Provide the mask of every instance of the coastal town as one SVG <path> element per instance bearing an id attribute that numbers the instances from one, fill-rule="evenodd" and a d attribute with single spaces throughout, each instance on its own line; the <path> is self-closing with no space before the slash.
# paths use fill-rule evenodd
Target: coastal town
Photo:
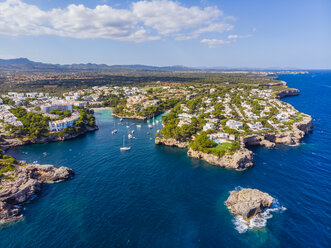
<path id="1" fill-rule="evenodd" d="M 222 83 L 213 84 L 203 83 L 177 83 L 156 81 L 137 86 L 125 85 L 121 86 L 115 85 L 95 86 L 53 94 L 47 92 L 9 91 L 0 96 L 0 145 L 3 149 L 29 144 L 54 142 L 75 138 L 98 129 L 94 115 L 94 110 L 101 109 L 112 109 L 109 113 L 121 120 L 127 118 L 148 122 L 163 113 L 162 128 L 157 130 L 150 124 L 146 125 L 155 135 L 155 145 L 175 146 L 187 149 L 187 155 L 221 167 L 241 171 L 253 166 L 253 155 L 248 146 L 257 145 L 271 148 L 279 144 L 293 145 L 299 143 L 306 133 L 312 130 L 312 120 L 310 116 L 296 110 L 293 106 L 280 100 L 281 97 L 300 94 L 298 90 L 288 88 L 285 82 L 274 80 L 254 83 L 250 79 L 247 83 L 230 83 L 226 81 Z M 14 188 L 19 191 L 19 184 L 33 175 L 39 175 L 31 187 L 35 184 L 56 181 L 62 178 L 69 179 L 74 173 L 68 168 L 40 167 L 36 165 L 26 164 L 1 152 L 2 160 L 0 175 L 1 190 L 5 192 L 10 191 Z M 7 204 L 7 200 L 3 200 L 1 208 L 3 210 L 2 219 L 7 222 L 14 221 L 22 217 L 20 210 L 14 205 Z M 256 205 L 267 196 L 255 191 L 246 194 L 256 194 Z M 50 171 L 49 180 L 44 179 L 44 168 Z M 239 214 L 250 217 L 250 208 Z M 25 199 L 29 199 L 34 191 L 26 191 Z M 132 147 L 121 147 L 120 151 L 129 150 Z M 20 203 L 25 201 L 18 198 L 15 202 Z M 117 130 L 113 130 L 111 134 L 116 135 Z M 269 200 L 268 207 L 273 201 Z M 131 132 L 128 138 L 132 138 Z M 233 209 L 234 214 L 238 213 Z"/>
<path id="2" fill-rule="evenodd" d="M 61 136 L 69 135 L 75 133 L 82 133 L 86 130 L 95 130 L 96 126 L 92 109 L 105 107 L 112 108 L 112 113 L 115 117 L 148 120 L 163 113 L 167 113 L 163 118 L 163 128 L 156 132 L 156 144 L 163 144 L 189 148 L 188 154 L 194 157 L 203 157 L 208 154 L 220 158 L 219 165 L 229 167 L 221 158 L 234 156 L 239 151 L 244 152 L 245 162 L 236 162 L 233 168 L 238 169 L 244 169 L 252 165 L 250 152 L 244 146 L 258 143 L 267 147 L 274 147 L 276 143 L 283 143 L 291 145 L 298 143 L 304 134 L 298 132 L 297 124 L 303 121 L 310 123 L 310 117 L 298 111 L 289 104 L 279 100 L 283 96 L 300 94 L 298 90 L 288 88 L 285 82 L 279 81 L 273 81 L 269 84 L 261 83 L 251 84 L 231 84 L 227 82 L 220 84 L 174 84 L 159 81 L 140 86 L 95 86 L 75 91 L 64 92 L 61 96 L 38 92 L 11 92 L 1 95 L 0 116 L 1 134 L 5 137 L 14 136 L 23 138 L 27 136 L 36 140 L 54 134 Z M 34 130 L 26 130 L 30 119 L 37 116 L 42 124 Z M 27 113 L 31 116 L 26 118 Z M 258 137 L 259 141 L 253 139 Z"/>

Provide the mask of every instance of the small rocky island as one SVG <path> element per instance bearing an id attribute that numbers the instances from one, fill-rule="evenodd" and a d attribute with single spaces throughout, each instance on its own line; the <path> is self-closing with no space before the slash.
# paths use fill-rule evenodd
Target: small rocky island
<path id="1" fill-rule="evenodd" d="M 26 164 L 23 162 L 11 165 L 5 173 L 1 173 L 0 183 L 1 181 L 0 190 L 0 225 L 17 221 L 23 218 L 19 205 L 27 201 L 40 192 L 42 184 L 47 183 L 54 183 L 69 179 L 75 174 L 70 168 L 64 167 L 57 168 L 52 165 Z"/>
<path id="2" fill-rule="evenodd" d="M 229 209 L 232 214 L 236 216 L 242 216 L 244 220 L 248 221 L 258 214 L 262 212 L 266 208 L 271 207 L 274 201 L 274 198 L 268 194 L 256 189 L 247 188 L 240 190 L 235 190 L 231 191 L 230 195 L 226 201 L 225 204 Z"/>

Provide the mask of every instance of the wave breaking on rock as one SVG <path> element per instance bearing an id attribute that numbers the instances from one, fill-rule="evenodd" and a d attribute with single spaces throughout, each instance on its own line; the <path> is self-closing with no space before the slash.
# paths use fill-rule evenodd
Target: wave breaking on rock
<path id="1" fill-rule="evenodd" d="M 233 222 L 235 225 L 236 230 L 240 233 L 246 232 L 247 230 L 260 229 L 265 227 L 268 219 L 272 218 L 272 212 L 286 211 L 286 208 L 280 205 L 278 200 L 274 198 L 268 194 L 261 191 L 255 189 L 236 187 L 236 189 L 230 192 L 230 196 L 228 198 L 225 203 L 229 210 L 235 217 Z"/>

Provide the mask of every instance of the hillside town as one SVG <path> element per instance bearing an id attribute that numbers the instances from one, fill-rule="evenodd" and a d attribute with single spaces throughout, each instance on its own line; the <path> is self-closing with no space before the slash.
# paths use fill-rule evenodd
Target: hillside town
<path id="1" fill-rule="evenodd" d="M 118 86 L 97 86 L 63 93 L 62 96 L 39 92 L 9 92 L 1 96 L 0 103 L 0 123 L 2 132 L 9 133 L 17 133 L 19 128 L 24 128 L 22 116 L 18 116 L 16 109 L 21 108 L 25 109 L 27 113 L 41 114 L 47 123 L 47 131 L 52 132 L 67 132 L 74 129 L 81 116 L 79 109 L 86 109 L 104 107 L 109 107 L 113 108 L 112 114 L 120 118 L 149 119 L 165 112 L 169 113 L 163 118 L 163 128 L 155 134 L 160 138 L 173 138 L 181 142 L 190 142 L 191 146 L 199 150 L 214 154 L 221 157 L 229 152 L 240 149 L 240 138 L 253 134 L 264 134 L 291 130 L 294 123 L 302 120 L 304 114 L 300 113 L 289 104 L 279 100 L 278 93 L 289 89 L 285 86 L 270 86 L 248 85 L 243 84 L 233 85 L 226 83 L 220 85 L 202 84 L 193 84 L 167 85 L 156 81 L 155 85 L 151 84 L 140 87 Z M 197 143 L 200 139 L 195 138 L 202 136 L 202 145 Z M 210 143 L 206 142 L 207 138 Z"/>

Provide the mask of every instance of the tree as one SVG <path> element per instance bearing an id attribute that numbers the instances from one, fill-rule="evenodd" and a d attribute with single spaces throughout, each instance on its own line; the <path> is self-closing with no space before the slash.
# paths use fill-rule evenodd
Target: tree
<path id="1" fill-rule="evenodd" d="M 193 140 L 190 144 L 190 147 L 194 150 L 198 151 L 202 151 L 206 148 L 212 148 L 217 146 L 217 143 L 209 139 L 206 133 L 207 132 L 201 132 L 200 134 L 195 137 L 194 142 Z"/>

